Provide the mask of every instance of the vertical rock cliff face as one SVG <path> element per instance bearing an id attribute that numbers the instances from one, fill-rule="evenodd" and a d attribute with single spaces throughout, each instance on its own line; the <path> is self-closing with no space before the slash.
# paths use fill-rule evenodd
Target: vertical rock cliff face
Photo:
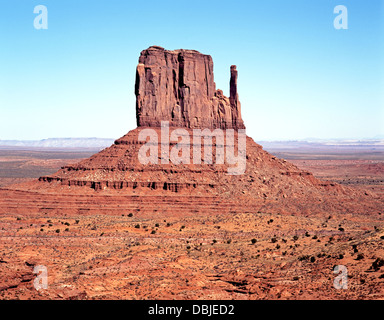
<path id="1" fill-rule="evenodd" d="M 231 66 L 230 90 L 231 94 L 229 100 L 220 89 L 216 91 L 213 72 L 213 62 L 211 56 L 202 54 L 194 50 L 182 50 L 169 51 L 157 46 L 153 46 L 141 52 L 137 68 L 135 89 L 137 126 L 146 126 L 159 127 L 161 121 L 169 121 L 170 126 L 193 128 L 217 128 L 226 129 L 230 128 L 237 129 L 245 128 L 241 117 L 240 104 L 237 92 L 237 73 L 236 66 Z"/>

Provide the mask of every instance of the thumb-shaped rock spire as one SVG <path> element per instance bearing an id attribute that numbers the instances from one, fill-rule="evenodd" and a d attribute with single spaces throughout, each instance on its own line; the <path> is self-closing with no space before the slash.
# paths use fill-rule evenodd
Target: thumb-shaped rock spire
<path id="1" fill-rule="evenodd" d="M 230 99 L 229 97 L 232 113 L 234 124 L 235 122 L 236 124 L 239 119 L 241 120 L 241 106 L 238 95 L 237 90 L 237 82 L 238 72 L 236 68 L 236 65 L 232 65 L 230 68 L 230 75 L 231 73 L 230 80 Z"/>

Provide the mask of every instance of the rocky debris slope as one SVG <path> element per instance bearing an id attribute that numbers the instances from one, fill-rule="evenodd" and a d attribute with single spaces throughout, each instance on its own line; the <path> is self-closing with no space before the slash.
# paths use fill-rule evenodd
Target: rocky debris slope
<path id="1" fill-rule="evenodd" d="M 233 210 L 252 207 L 256 210 L 268 210 L 272 212 L 283 212 L 295 214 L 308 214 L 327 211 L 350 212 L 357 211 L 367 213 L 380 211 L 379 199 L 366 192 L 339 185 L 331 181 L 319 180 L 309 172 L 300 169 L 288 161 L 273 156 L 264 150 L 249 137 L 247 137 L 246 166 L 244 174 L 236 175 L 229 175 L 228 170 L 232 165 L 225 163 L 221 165 L 204 163 L 198 164 L 184 164 L 149 164 L 143 164 L 138 161 L 138 153 L 143 144 L 138 142 L 139 127 L 119 139 L 110 147 L 76 164 L 67 165 L 53 175 L 41 177 L 38 182 L 29 184 L 24 190 L 33 190 L 39 192 L 55 192 L 75 194 L 94 192 L 102 194 L 120 194 L 141 196 L 156 195 L 170 198 L 165 204 L 171 209 L 169 201 L 173 201 L 189 198 L 193 203 L 193 197 L 199 197 L 203 207 L 197 211 L 204 211 L 204 205 L 207 210 L 214 196 L 218 199 L 231 199 Z M 216 145 L 214 140 L 210 146 L 215 151 Z M 183 203 L 186 213 L 188 199 Z M 161 159 L 161 147 L 158 151 L 158 159 Z M 191 145 L 190 158 L 194 153 Z M 155 130 L 160 137 L 160 128 Z M 139 201 L 133 197 L 130 201 Z"/>

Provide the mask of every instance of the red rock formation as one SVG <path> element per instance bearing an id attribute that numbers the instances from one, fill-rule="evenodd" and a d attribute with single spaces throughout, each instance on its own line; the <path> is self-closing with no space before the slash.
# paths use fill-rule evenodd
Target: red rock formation
<path id="1" fill-rule="evenodd" d="M 225 163 L 194 163 L 193 144 L 189 145 L 190 162 L 178 164 L 159 161 L 155 163 L 143 164 L 139 159 L 139 150 L 148 142 L 139 139 L 139 134 L 148 128 L 158 136 L 156 159 L 163 159 L 164 146 L 161 121 L 168 120 L 171 126 L 184 127 L 185 134 L 192 138 L 196 127 L 240 129 L 244 127 L 240 112 L 240 105 L 237 89 L 237 73 L 236 66 L 231 66 L 230 97 L 225 97 L 221 90 L 216 90 L 213 78 L 213 66 L 211 57 L 191 50 L 168 51 L 158 47 L 151 47 L 142 52 L 137 69 L 136 91 L 137 99 L 137 118 L 139 127 L 131 131 L 119 139 L 110 147 L 77 164 L 65 166 L 55 174 L 45 177 L 41 177 L 34 188 L 54 192 L 73 192 L 74 189 L 93 190 L 100 192 L 147 194 L 157 193 L 166 195 L 173 194 L 195 196 L 211 196 L 239 201 L 239 206 L 254 205 L 262 201 L 264 207 L 272 211 L 272 206 L 292 212 L 323 211 L 340 206 L 345 198 L 350 200 L 359 197 L 355 192 L 334 183 L 316 179 L 311 173 L 302 170 L 287 161 L 276 158 L 264 150 L 249 137 L 246 138 L 246 168 L 238 175 L 227 174 L 233 166 L 227 157 Z M 206 144 L 204 138 L 201 147 L 201 156 L 206 147 L 212 149 L 213 159 L 217 159 L 217 141 L 217 137 Z M 180 141 L 172 141 L 172 131 L 176 129 L 171 127 L 166 138 L 170 152 Z M 240 131 L 234 129 L 234 150 L 238 150 Z M 328 199 L 319 205 L 319 199 Z M 308 209 L 302 209 L 305 202 Z"/>
<path id="2" fill-rule="evenodd" d="M 241 118 L 240 105 L 237 93 L 237 73 L 235 65 L 231 67 L 231 74 L 230 89 L 231 95 L 230 99 L 224 96 L 222 91 L 215 89 L 213 70 L 213 62 L 211 56 L 202 54 L 194 50 L 182 50 L 169 51 L 157 46 L 153 46 L 141 52 L 137 68 L 135 85 L 137 126 L 144 126 L 159 127 L 161 121 L 168 121 L 172 127 L 238 129 L 246 128 Z"/>

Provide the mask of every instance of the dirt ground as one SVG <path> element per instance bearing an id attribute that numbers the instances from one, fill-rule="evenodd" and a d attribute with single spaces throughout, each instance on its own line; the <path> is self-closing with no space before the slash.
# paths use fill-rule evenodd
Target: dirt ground
<path id="1" fill-rule="evenodd" d="M 65 164 L 73 163 L 89 156 L 83 152 L 55 153 L 37 151 L 30 153 L 0 151 L 0 298 L 5 299 L 384 299 L 384 211 L 376 214 L 354 213 L 336 213 L 331 210 L 325 214 L 313 214 L 297 215 L 274 213 L 250 207 L 236 208 L 230 200 L 224 202 L 214 197 L 165 196 L 162 192 L 149 194 L 139 197 L 132 193 L 112 197 L 108 194 L 46 195 L 14 189 L 9 185 L 15 182 L 28 182 L 42 175 L 52 173 Z M 311 172 L 317 177 L 371 192 L 381 198 L 384 193 L 384 157 L 373 159 L 367 154 L 351 159 L 342 155 L 337 158 L 327 159 L 290 150 L 290 154 L 282 153 L 278 155 Z M 44 266 L 47 271 L 48 289 L 35 290 L 37 275 L 33 273 L 35 266 Z M 347 273 L 346 289 L 335 289 L 334 281 L 338 274 L 333 272 L 336 265 L 345 265 Z"/>

